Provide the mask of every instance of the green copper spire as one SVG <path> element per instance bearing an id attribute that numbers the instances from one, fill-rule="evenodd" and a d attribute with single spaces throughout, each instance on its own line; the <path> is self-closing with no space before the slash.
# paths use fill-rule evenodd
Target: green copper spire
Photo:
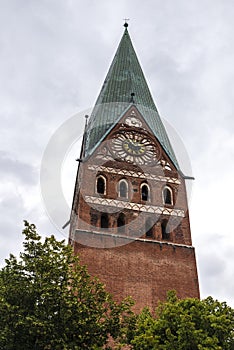
<path id="1" fill-rule="evenodd" d="M 131 102 L 131 94 L 134 93 L 134 102 L 156 110 L 156 108 L 145 79 L 140 65 L 132 44 L 128 31 L 126 27 L 118 48 L 104 83 L 96 104 L 118 102 L 124 102 L 128 103 Z"/>
<path id="2" fill-rule="evenodd" d="M 155 135 L 176 167 L 179 168 L 176 158 L 164 127 L 158 113 L 134 49 L 127 29 L 128 24 L 124 23 L 125 30 L 105 80 L 92 112 L 86 132 L 87 134 L 85 156 L 91 154 L 107 134 L 115 125 L 132 104 L 136 106 L 151 129 L 153 134 Z"/>

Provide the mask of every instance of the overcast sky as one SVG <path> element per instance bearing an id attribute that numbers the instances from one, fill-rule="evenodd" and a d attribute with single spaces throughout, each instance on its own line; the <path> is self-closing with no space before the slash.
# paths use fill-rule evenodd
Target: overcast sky
<path id="1" fill-rule="evenodd" d="M 177 131 L 185 146 L 190 158 L 195 179 L 191 198 L 190 213 L 193 243 L 196 249 L 201 294 L 202 298 L 211 295 L 234 306 L 234 280 L 233 276 L 234 258 L 233 206 L 234 142 L 234 2 L 230 0 L 163 0 L 117 0 L 82 1 L 76 0 L 1 0 L 0 5 L 0 110 L 1 125 L 0 152 L 0 238 L 0 264 L 11 252 L 16 254 L 21 250 L 23 219 L 36 224 L 40 232 L 47 235 L 54 233 L 58 239 L 67 238 L 67 232 L 57 229 L 49 219 L 42 201 L 39 178 L 42 158 L 47 145 L 59 127 L 78 112 L 82 119 L 77 127 L 78 139 L 83 129 L 83 111 L 94 104 L 123 32 L 123 18 L 129 18 L 129 32 L 159 112 Z M 65 197 L 71 202 L 77 164 L 74 159 L 80 153 L 75 145 L 64 164 L 61 175 Z"/>

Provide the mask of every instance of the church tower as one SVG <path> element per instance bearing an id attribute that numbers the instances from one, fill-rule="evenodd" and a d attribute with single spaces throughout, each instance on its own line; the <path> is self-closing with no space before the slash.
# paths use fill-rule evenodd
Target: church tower
<path id="1" fill-rule="evenodd" d="M 182 172 L 152 97 L 134 49 L 125 23 L 124 33 L 97 100 L 85 128 L 74 193 L 70 223 L 69 243 L 73 246 L 74 252 L 80 256 L 81 263 L 87 265 L 90 274 L 98 277 L 118 301 L 131 295 L 136 302 L 136 311 L 148 305 L 153 310 L 159 300 L 164 300 L 168 290 L 176 289 L 178 297 L 199 297 L 199 289 L 194 246 L 192 244 L 185 182 L 186 177 Z"/>

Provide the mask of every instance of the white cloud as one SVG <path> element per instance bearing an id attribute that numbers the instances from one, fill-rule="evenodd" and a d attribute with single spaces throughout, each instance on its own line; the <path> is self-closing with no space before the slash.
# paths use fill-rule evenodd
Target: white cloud
<path id="1" fill-rule="evenodd" d="M 123 17 L 130 17 L 129 31 L 159 110 L 179 133 L 188 151 L 196 179 L 192 198 L 191 217 L 193 240 L 196 245 L 201 284 L 202 296 L 209 294 L 234 303 L 231 292 L 233 286 L 231 269 L 233 265 L 232 250 L 234 243 L 231 224 L 234 193 L 232 187 L 234 146 L 233 135 L 233 109 L 234 73 L 233 64 L 234 8 L 231 1 L 206 0 L 193 2 L 181 0 L 175 2 L 152 0 L 145 1 L 121 0 L 117 2 L 105 0 L 97 1 L 23 1 L 12 0 L 3 4 L 0 15 L 0 53 L 1 59 L 0 76 L 1 160 L 1 180 L 0 190 L 1 219 L 0 228 L 1 240 L 0 255 L 2 259 L 10 252 L 20 249 L 22 219 L 30 219 L 45 233 L 57 232 L 59 238 L 65 237 L 51 225 L 43 209 L 40 197 L 39 180 L 40 161 L 48 141 L 60 124 L 72 115 L 94 103 L 103 82 L 106 73 L 123 31 L 122 22 Z"/>

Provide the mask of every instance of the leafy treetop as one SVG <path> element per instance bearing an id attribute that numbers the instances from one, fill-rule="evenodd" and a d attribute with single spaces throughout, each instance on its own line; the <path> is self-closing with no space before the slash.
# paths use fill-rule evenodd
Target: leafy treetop
<path id="1" fill-rule="evenodd" d="M 6 260 L 6 264 L 0 271 L 0 349 L 11 350 L 72 349 L 100 349 L 107 341 L 108 336 L 117 337 L 129 311 L 129 302 L 115 303 L 110 295 L 105 290 L 103 285 L 96 279 L 90 277 L 85 267 L 80 265 L 78 257 L 73 254 L 72 248 L 63 242 L 58 241 L 52 236 L 44 240 L 39 236 L 34 225 L 25 222 L 25 227 L 23 232 L 25 239 L 23 244 L 24 249 L 18 260 L 13 254 Z"/>

